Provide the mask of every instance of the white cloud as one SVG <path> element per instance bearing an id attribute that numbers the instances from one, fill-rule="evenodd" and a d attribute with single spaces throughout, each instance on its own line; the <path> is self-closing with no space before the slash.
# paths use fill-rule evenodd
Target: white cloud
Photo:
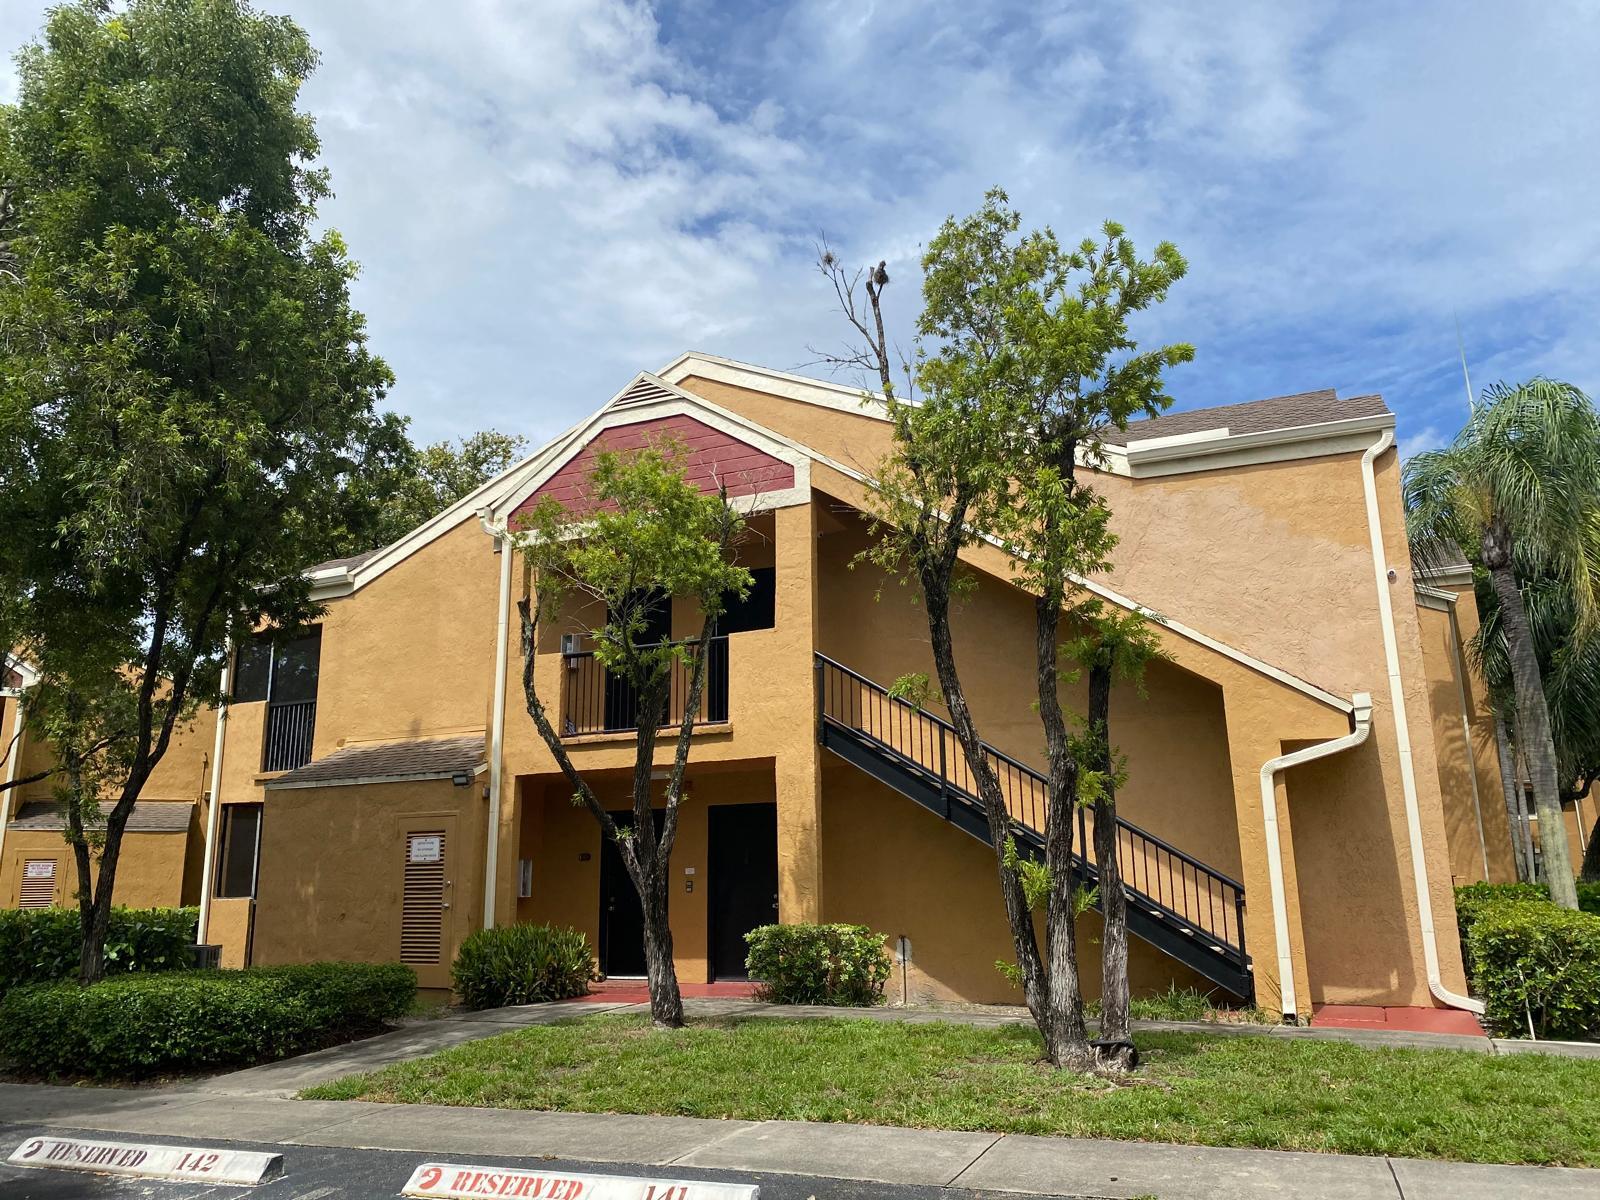
<path id="1" fill-rule="evenodd" d="M 988 184 L 1004 183 L 1027 218 L 1075 238 L 1115 215 L 1145 244 L 1171 237 L 1191 260 L 1191 273 L 1143 332 L 1195 341 L 1199 359 L 1174 377 L 1181 403 L 1214 403 L 1318 386 L 1387 393 L 1407 445 L 1447 436 L 1463 415 L 1454 327 L 1458 313 L 1477 382 L 1547 371 L 1596 385 L 1590 334 L 1600 316 L 1600 211 L 1592 204 L 1600 128 L 1600 15 L 1582 0 L 1525 6 L 1438 1 L 1410 6 L 1250 3 L 1213 7 L 1163 0 L 1113 10 L 1004 3 L 815 0 L 782 7 L 474 0 L 466 3 L 270 0 L 305 24 L 324 57 L 303 98 L 317 116 L 338 197 L 324 209 L 366 267 L 357 296 L 400 380 L 393 399 L 430 438 L 492 424 L 537 436 L 559 428 L 609 395 L 632 374 L 692 346 L 791 368 L 842 333 L 807 259 L 819 229 L 849 256 L 890 259 L 892 321 L 906 339 L 921 246 L 945 214 L 972 209 Z M 0 43 L 18 44 L 37 23 L 43 4 L 0 0 Z"/>

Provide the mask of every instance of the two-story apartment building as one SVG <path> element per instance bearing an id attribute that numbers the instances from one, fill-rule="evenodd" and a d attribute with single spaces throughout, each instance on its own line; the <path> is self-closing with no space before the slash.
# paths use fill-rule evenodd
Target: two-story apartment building
<path id="1" fill-rule="evenodd" d="M 189 730 L 142 805 L 119 896 L 127 904 L 193 901 L 209 887 L 208 935 L 233 963 L 343 958 L 410 962 L 425 987 L 445 987 L 455 947 L 485 922 L 555 921 L 585 930 L 610 976 L 642 973 L 638 906 L 613 851 L 571 793 L 526 712 L 516 612 L 523 576 L 506 532 L 539 497 L 569 495 L 597 446 L 627 447 L 669 434 L 688 446 L 692 479 L 721 480 L 753 516 L 740 555 L 756 587 L 719 625 L 673 864 L 672 918 L 680 979 L 741 978 L 746 930 L 771 920 L 865 922 L 894 939 L 908 997 L 1014 1000 L 994 962 L 1009 955 L 1005 919 L 969 775 L 936 702 L 919 711 L 885 693 L 897 676 L 932 669 L 925 622 L 910 595 L 858 561 L 872 535 L 862 512 L 891 433 L 882 406 L 849 387 L 689 353 L 655 374 L 643 373 L 588 418 L 392 546 L 312 569 L 326 613 L 314 629 L 261 638 L 235 656 L 232 704 Z M 1200 986 L 1306 1017 L 1317 1004 L 1456 1005 L 1464 1002 L 1451 884 L 1513 875 L 1491 725 L 1460 648 L 1475 618 L 1467 579 L 1412 580 L 1391 415 L 1381 399 L 1315 392 L 1140 421 L 1116 439 L 1098 476 L 1121 539 L 1113 573 L 1085 583 L 1112 604 L 1146 615 L 1162 644 L 1144 685 L 1115 693 L 1112 736 L 1129 760 L 1118 848 L 1131 896 L 1135 987 Z M 1033 708 L 1032 607 L 997 548 L 982 543 L 963 557 L 977 585 L 957 614 L 957 661 L 1026 845 L 1043 823 L 1042 738 Z M 532 675 L 575 760 L 607 802 L 626 808 L 633 744 L 631 698 L 599 668 L 576 623 L 555 622 L 536 642 Z M 0 897 L 13 904 L 62 901 L 71 867 L 38 786 L 11 800 L 0 850 Z M 693 633 L 696 615 L 677 603 L 658 614 L 664 637 Z M 23 744 L 7 770 L 48 751 Z M 1063 686 L 1067 704 L 1082 712 L 1081 686 Z M 41 861 L 58 860 L 48 900 Z M 1083 965 L 1093 991 L 1097 954 Z"/>

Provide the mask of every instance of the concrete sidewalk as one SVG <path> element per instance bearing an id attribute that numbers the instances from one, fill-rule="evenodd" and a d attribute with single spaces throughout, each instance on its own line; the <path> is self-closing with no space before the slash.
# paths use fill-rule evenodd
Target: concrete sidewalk
<path id="1" fill-rule="evenodd" d="M 202 1087 L 126 1090 L 0 1084 L 0 1114 L 9 1147 L 24 1131 L 62 1129 L 181 1138 L 201 1145 L 233 1139 L 281 1144 L 291 1172 L 295 1145 L 395 1150 L 472 1162 L 472 1156 L 552 1157 L 591 1163 L 672 1167 L 675 1174 L 692 1175 L 697 1169 L 772 1173 L 1010 1193 L 1126 1198 L 1154 1195 L 1163 1200 L 1281 1200 L 1292 1195 L 1341 1200 L 1567 1200 L 1600 1195 L 1600 1170 L 1485 1166 L 1442 1162 L 781 1121 L 757 1122 L 621 1115 L 599 1115 L 232 1096 L 226 1102 Z"/>

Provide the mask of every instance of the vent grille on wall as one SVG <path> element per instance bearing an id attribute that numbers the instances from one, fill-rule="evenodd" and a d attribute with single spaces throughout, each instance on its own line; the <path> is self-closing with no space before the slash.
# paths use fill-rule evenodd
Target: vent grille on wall
<path id="1" fill-rule="evenodd" d="M 445 875 L 445 833 L 441 830 L 407 833 L 401 932 L 401 962 L 412 965 L 437 965 L 442 958 Z"/>
<path id="2" fill-rule="evenodd" d="M 615 407 L 643 404 L 673 398 L 675 394 L 658 384 L 646 379 L 641 379 L 621 395 L 615 403 Z"/>
<path id="3" fill-rule="evenodd" d="M 25 860 L 19 895 L 19 909 L 39 909 L 53 907 L 55 893 L 57 864 L 55 859 Z"/>

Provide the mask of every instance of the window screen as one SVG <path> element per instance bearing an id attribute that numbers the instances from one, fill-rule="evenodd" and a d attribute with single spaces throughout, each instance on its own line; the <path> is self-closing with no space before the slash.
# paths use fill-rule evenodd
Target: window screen
<path id="1" fill-rule="evenodd" d="M 320 629 L 314 629 L 309 632 L 288 638 L 280 638 L 276 645 L 271 686 L 269 699 L 274 703 L 291 703 L 316 699 L 320 654 Z"/>
<path id="2" fill-rule="evenodd" d="M 717 620 L 718 635 L 773 628 L 775 624 L 775 567 L 751 568 L 753 582 L 750 591 L 744 599 L 731 598 L 726 612 Z"/>
<path id="3" fill-rule="evenodd" d="M 268 697 L 272 652 L 272 642 L 270 638 L 258 637 L 239 647 L 236 653 L 232 693 L 233 701 L 239 703 L 265 701 Z"/>
<path id="4" fill-rule="evenodd" d="M 225 806 L 222 812 L 222 839 L 216 895 L 222 898 L 251 897 L 255 895 L 263 805 L 259 804 L 234 804 Z"/>

